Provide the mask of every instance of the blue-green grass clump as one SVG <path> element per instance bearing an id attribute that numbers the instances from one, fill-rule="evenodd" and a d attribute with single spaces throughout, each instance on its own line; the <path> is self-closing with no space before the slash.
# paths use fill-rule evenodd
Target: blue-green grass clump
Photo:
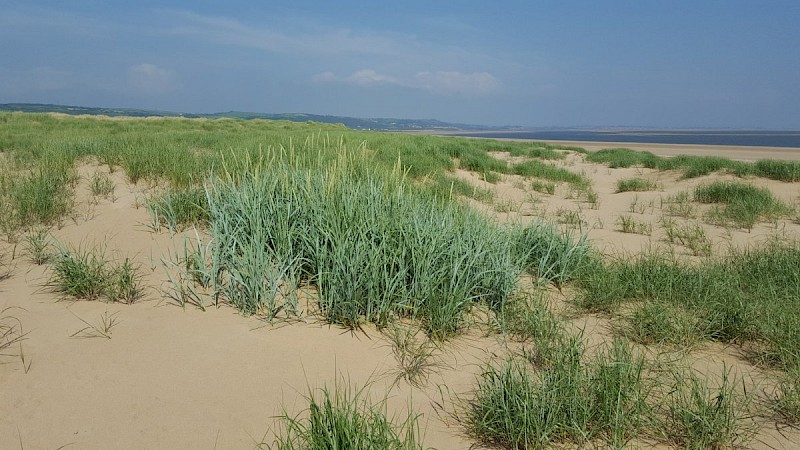
<path id="1" fill-rule="evenodd" d="M 517 237 L 515 251 L 516 255 L 515 259 L 521 264 L 524 269 L 541 280 L 553 282 L 556 286 L 560 286 L 574 277 L 590 260 L 590 247 L 585 235 L 576 235 L 571 232 L 561 232 L 555 225 L 541 221 L 535 221 L 530 225 L 519 230 Z"/>
<path id="2" fill-rule="evenodd" d="M 518 277 L 524 269 L 559 286 L 571 279 L 587 257 L 588 247 L 585 238 L 566 234 L 540 223 L 522 229 L 500 226 L 461 205 L 441 199 L 423 188 L 407 183 L 399 166 L 390 172 L 376 172 L 365 158 L 340 149 L 341 158 L 332 164 L 320 162 L 318 167 L 302 167 L 287 161 L 263 165 L 256 159 L 250 169 L 210 179 L 206 193 L 210 255 L 204 267 L 192 267 L 193 278 L 208 280 L 215 299 L 229 302 L 247 314 L 262 314 L 272 318 L 281 313 L 295 314 L 298 307 L 296 291 L 305 284 L 317 288 L 319 312 L 330 321 L 353 329 L 368 321 L 383 326 L 398 316 L 419 319 L 430 335 L 441 340 L 462 329 L 467 313 L 479 303 L 499 311 L 515 289 Z"/>
<path id="3" fill-rule="evenodd" d="M 305 283 L 317 286 L 319 311 L 331 322 L 354 328 L 366 321 L 383 325 L 396 316 L 419 318 L 432 336 L 444 338 L 460 330 L 466 313 L 476 304 L 501 305 L 513 290 L 520 270 L 512 258 L 510 235 L 477 214 L 457 204 L 444 201 L 404 182 L 400 172 L 381 174 L 371 170 L 357 158 L 344 157 L 334 165 L 309 170 L 287 164 L 273 164 L 250 171 L 227 182 L 217 179 L 211 182 L 208 191 L 208 228 L 213 244 L 208 269 L 216 297 L 226 300 L 245 313 L 260 313 L 273 317 L 282 311 L 296 311 L 295 290 Z"/>

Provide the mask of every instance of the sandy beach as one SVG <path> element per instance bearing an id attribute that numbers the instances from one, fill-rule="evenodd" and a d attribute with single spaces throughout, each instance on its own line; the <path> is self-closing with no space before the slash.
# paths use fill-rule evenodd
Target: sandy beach
<path id="1" fill-rule="evenodd" d="M 67 246 L 104 246 L 111 258 L 132 257 L 144 273 L 145 297 L 131 305 L 67 300 L 47 288 L 48 268 L 32 263 L 20 246 L 15 253 L 11 277 L 0 282 L 0 308 L 24 327 L 24 340 L 5 351 L 0 368 L 0 448 L 74 448 L 87 449 L 140 448 L 251 448 L 270 440 L 278 415 L 300 413 L 307 390 L 328 385 L 339 376 L 359 385 L 371 379 L 374 398 L 388 397 L 390 415 L 411 406 L 421 415 L 427 447 L 454 449 L 477 448 L 451 416 L 454 407 L 443 394 L 469 392 L 486 361 L 502 353 L 505 343 L 476 329 L 436 350 L 437 368 L 423 387 L 395 382 L 396 362 L 386 336 L 370 325 L 355 333 L 325 324 L 312 314 L 295 323 L 270 323 L 241 315 L 229 305 L 202 311 L 192 306 L 181 308 L 165 296 L 166 278 L 162 262 L 174 258 L 187 233 L 172 235 L 166 231 L 154 231 L 142 200 L 148 193 L 102 165 L 81 167 L 77 214 L 51 233 Z M 664 235 L 658 224 L 662 199 L 712 180 L 734 179 L 733 175 L 715 174 L 683 181 L 677 173 L 636 168 L 614 169 L 584 161 L 582 155 L 572 154 L 558 165 L 589 177 L 598 196 L 594 207 L 573 196 L 566 187 L 559 187 L 554 195 L 539 195 L 525 188 L 522 178 L 510 175 L 495 184 L 485 183 L 476 173 L 460 170 L 455 175 L 481 188 L 493 191 L 497 199 L 491 204 L 464 200 L 497 220 L 526 223 L 540 216 L 556 221 L 569 211 L 580 214 L 581 225 L 596 247 L 611 255 L 635 254 L 664 244 Z M 769 372 L 748 362 L 736 348 L 710 343 L 688 357 L 690 362 L 710 374 L 731 370 L 761 386 L 769 386 Z M 774 223 L 760 223 L 751 230 L 727 229 L 697 222 L 707 233 L 715 249 L 761 243 L 778 233 L 793 239 L 800 237 L 800 223 L 782 218 Z M 688 154 L 725 156 L 738 159 L 800 159 L 800 149 L 717 148 L 650 144 L 634 146 L 663 155 Z M 611 319 L 598 314 L 572 316 L 569 321 L 594 344 L 609 341 Z M 760 448 L 798 448 L 800 435 L 797 430 L 778 430 L 765 421 L 752 446 Z M 93 203 L 87 194 L 89 174 L 104 170 L 115 182 L 117 196 Z M 630 212 L 631 204 L 642 205 L 636 219 L 653 227 L 652 234 L 620 233 L 616 224 L 619 216 Z M 750 182 L 769 189 L 779 198 L 794 205 L 800 194 L 799 184 L 753 178 Z M 616 181 L 639 176 L 658 184 L 658 191 L 615 193 Z M 116 320 L 105 337 L 98 331 L 109 316 Z M 570 144 L 593 150 L 610 144 L 575 142 Z M 11 254 L 15 245 L 4 241 L 0 246 L 4 254 Z M 552 290 L 553 301 L 564 304 L 564 293 Z M 691 256 L 685 247 L 675 246 L 677 252 Z"/>
<path id="2" fill-rule="evenodd" d="M 800 1 L 402 2 L 388 9 L 359 2 L 223 2 L 0 1 L 0 435 L 0 450 L 628 450 L 800 450 Z"/>

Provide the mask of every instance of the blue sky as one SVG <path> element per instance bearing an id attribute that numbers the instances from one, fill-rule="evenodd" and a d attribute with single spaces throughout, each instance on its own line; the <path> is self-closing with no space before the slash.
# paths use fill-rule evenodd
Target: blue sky
<path id="1" fill-rule="evenodd" d="M 796 1 L 677 0 L 663 1 L 433 1 L 374 2 L 340 1 L 133 1 L 0 1 L 0 102 L 32 102 L 155 109 L 185 112 L 253 111 L 258 112 L 299 112 L 366 117 L 434 118 L 446 121 L 492 125 L 565 126 L 746 127 L 800 129 L 800 3 Z"/>

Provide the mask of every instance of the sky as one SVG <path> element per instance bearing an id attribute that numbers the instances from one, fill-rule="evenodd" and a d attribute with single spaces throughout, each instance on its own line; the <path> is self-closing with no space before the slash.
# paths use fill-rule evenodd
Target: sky
<path id="1" fill-rule="evenodd" d="M 614 126 L 800 129 L 800 1 L 749 0 L 511 1 L 434 0 L 418 1 L 147 1 L 0 1 L 0 103 L 20 102 L 151 109 L 179 112 L 209 112 L 240 111 L 275 113 L 299 112 L 369 118 L 437 119 L 457 123 L 535 127 Z"/>

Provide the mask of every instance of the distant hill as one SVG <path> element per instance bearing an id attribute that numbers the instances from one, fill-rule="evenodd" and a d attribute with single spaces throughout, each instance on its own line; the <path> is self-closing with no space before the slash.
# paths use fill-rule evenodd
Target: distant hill
<path id="1" fill-rule="evenodd" d="M 517 130 L 519 127 L 496 127 L 443 122 L 435 119 L 402 119 L 380 118 L 358 118 L 338 116 L 297 113 L 290 113 L 272 114 L 234 111 L 206 114 L 169 112 L 165 111 L 122 108 L 103 108 L 59 105 L 51 104 L 8 103 L 0 105 L 0 111 L 13 111 L 37 113 L 61 113 L 75 115 L 93 115 L 143 117 L 170 117 L 203 118 L 215 119 L 220 118 L 283 120 L 298 122 L 311 121 L 325 123 L 342 124 L 351 129 L 368 130 L 398 131 L 403 130 L 438 130 L 503 131 Z"/>

